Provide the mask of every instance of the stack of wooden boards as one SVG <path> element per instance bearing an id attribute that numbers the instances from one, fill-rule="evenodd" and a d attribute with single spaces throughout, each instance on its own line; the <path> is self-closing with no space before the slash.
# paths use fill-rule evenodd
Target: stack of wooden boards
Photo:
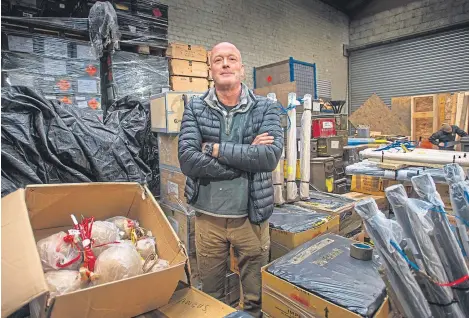
<path id="1" fill-rule="evenodd" d="M 354 126 L 363 125 L 369 125 L 371 131 L 378 131 L 383 134 L 411 136 L 411 140 L 417 140 L 421 137 L 426 140 L 435 132 L 439 129 L 442 123 L 446 123 L 458 126 L 467 132 L 469 119 L 469 92 L 457 92 L 453 93 L 445 93 L 413 96 L 395 97 L 391 98 L 391 107 L 387 106 L 375 93 L 358 109 L 350 116 L 349 120 Z"/>
<path id="2" fill-rule="evenodd" d="M 205 48 L 201 46 L 177 43 L 171 43 L 168 47 L 166 54 L 170 58 L 169 62 L 171 90 L 180 91 L 204 92 L 208 89 L 209 85 L 208 79 L 209 75 L 209 68 L 207 64 L 207 52 Z"/>

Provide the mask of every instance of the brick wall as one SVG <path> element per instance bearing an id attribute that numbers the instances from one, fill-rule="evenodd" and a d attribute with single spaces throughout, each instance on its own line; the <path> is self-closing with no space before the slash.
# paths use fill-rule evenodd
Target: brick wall
<path id="1" fill-rule="evenodd" d="M 317 0 L 251 0 L 162 0 L 165 4 L 169 5 L 169 37 L 170 41 L 202 45 L 209 49 L 217 43 L 224 41 L 231 42 L 237 46 L 241 52 L 246 69 L 246 84 L 252 87 L 253 66 L 260 66 L 284 60 L 291 56 L 298 60 L 317 64 L 318 79 L 330 80 L 332 84 L 332 99 L 346 99 L 347 71 L 347 58 L 343 56 L 343 44 L 348 44 L 349 32 L 349 21 L 346 15 L 327 5 Z"/>
<path id="2" fill-rule="evenodd" d="M 376 42 L 393 39 L 414 34 L 433 30 L 464 22 L 469 22 L 469 0 L 423 0 L 421 1 L 415 1 L 405 5 L 356 20 L 351 21 L 350 26 L 350 47 L 356 47 Z"/>

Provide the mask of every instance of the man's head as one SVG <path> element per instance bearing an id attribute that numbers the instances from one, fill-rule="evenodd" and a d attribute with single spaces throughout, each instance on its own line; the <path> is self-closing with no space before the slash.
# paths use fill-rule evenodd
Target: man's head
<path id="1" fill-rule="evenodd" d="M 211 70 L 215 85 L 217 88 L 226 89 L 240 85 L 241 81 L 244 77 L 244 65 L 242 64 L 242 60 L 240 52 L 233 44 L 227 42 L 223 42 L 213 46 L 211 53 Z"/>
<path id="2" fill-rule="evenodd" d="M 441 131 L 445 132 L 446 133 L 452 133 L 452 128 L 449 124 L 445 123 L 443 123 L 441 127 Z"/>

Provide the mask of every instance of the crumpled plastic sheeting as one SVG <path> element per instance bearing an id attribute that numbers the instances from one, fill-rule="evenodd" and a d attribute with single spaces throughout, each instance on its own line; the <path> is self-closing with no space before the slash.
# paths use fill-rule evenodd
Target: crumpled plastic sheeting
<path id="1" fill-rule="evenodd" d="M 150 96 L 160 93 L 169 88 L 169 82 L 168 59 L 165 57 L 146 55 L 123 51 L 118 51 L 110 56 L 112 68 L 113 83 L 115 87 L 116 100 L 128 95 L 140 98 L 143 102 L 149 100 Z"/>
<path id="2" fill-rule="evenodd" d="M 279 207 L 274 208 L 273 214 L 269 219 L 269 223 L 270 227 L 292 233 L 297 233 L 305 231 L 318 226 L 331 218 L 328 214 L 315 212 L 304 208 L 293 205 L 288 204 L 278 208 Z"/>
<path id="3" fill-rule="evenodd" d="M 2 89 L 1 103 L 2 179 L 2 197 L 29 184 L 96 182 L 137 182 L 143 184 L 151 179 L 151 171 L 145 163 L 145 156 L 140 157 L 144 151 L 141 146 L 148 138 L 147 131 L 152 128 L 148 127 L 149 115 L 138 101 L 127 99 L 118 102 L 126 105 L 108 113 L 104 123 L 96 111 L 76 108 L 48 100 L 29 88 L 17 86 L 15 87 Z M 157 154 L 151 154 L 154 158 Z"/>
<path id="4" fill-rule="evenodd" d="M 372 317 L 381 305 L 386 295 L 385 285 L 378 272 L 379 265 L 375 260 L 369 261 L 363 261 L 352 258 L 349 254 L 349 250 L 352 240 L 333 234 L 327 234 L 316 238 L 300 246 L 272 263 L 266 271 L 326 300 L 365 317 Z"/>
<path id="5" fill-rule="evenodd" d="M 118 48 L 118 43 L 120 36 L 117 20 L 117 15 L 111 3 L 107 1 L 103 2 L 98 1 L 91 7 L 89 15 L 89 28 L 90 40 L 92 44 L 93 50 L 96 57 L 102 57 L 104 48 L 107 48 L 113 53 L 116 48 Z"/>
<path id="6" fill-rule="evenodd" d="M 158 197 L 160 190 L 159 155 L 157 134 L 151 131 L 150 102 L 148 101 L 143 102 L 138 96 L 125 96 L 114 103 L 107 109 L 105 124 L 108 125 L 115 123 L 123 122 L 125 126 L 122 132 L 125 134 L 125 138 L 131 142 L 127 144 L 135 159 L 138 159 L 138 166 L 145 167 L 146 180 L 149 190 Z"/>

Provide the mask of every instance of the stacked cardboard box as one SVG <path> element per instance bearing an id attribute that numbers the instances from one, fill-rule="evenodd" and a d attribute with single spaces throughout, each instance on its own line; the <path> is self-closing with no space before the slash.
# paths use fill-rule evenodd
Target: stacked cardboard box
<path id="1" fill-rule="evenodd" d="M 2 50 L 2 86 L 13 86 L 17 85 L 28 86 L 41 92 L 46 99 L 59 101 L 63 103 L 83 108 L 101 109 L 100 63 L 91 53 L 91 46 L 86 42 L 31 33 L 7 31 L 3 33 L 6 41 L 2 43 L 4 50 Z"/>
<path id="2" fill-rule="evenodd" d="M 207 51 L 207 64 L 209 68 L 208 77 L 209 84 L 209 88 L 210 88 L 214 87 L 214 83 L 211 71 L 211 51 Z"/>
<path id="3" fill-rule="evenodd" d="M 166 54 L 171 58 L 169 62 L 170 68 L 170 79 L 171 89 L 175 91 L 205 92 L 208 87 L 208 77 L 207 52 L 204 47 L 200 46 L 176 43 L 171 43 L 168 47 Z"/>
<path id="4" fill-rule="evenodd" d="M 275 208 L 273 213 L 269 220 L 270 233 L 271 237 L 271 260 L 275 260 L 304 243 L 320 235 L 338 228 L 339 224 L 339 216 L 325 213 L 316 212 L 309 209 L 287 204 L 281 207 Z"/>

